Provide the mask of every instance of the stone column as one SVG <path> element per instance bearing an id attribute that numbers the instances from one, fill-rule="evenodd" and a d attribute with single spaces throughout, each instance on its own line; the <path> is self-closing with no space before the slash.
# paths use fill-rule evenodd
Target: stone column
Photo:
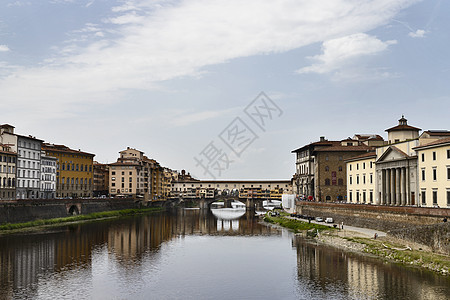
<path id="1" fill-rule="evenodd" d="M 401 168 L 401 205 L 404 206 L 406 205 L 406 168 L 402 167 L 404 168 Z"/>
<path id="2" fill-rule="evenodd" d="M 390 203 L 390 169 L 386 169 L 386 178 L 385 191 L 386 195 L 385 200 L 385 205 L 389 205 Z"/>
<path id="3" fill-rule="evenodd" d="M 391 168 L 390 171 L 390 201 L 389 205 L 394 205 L 395 201 L 395 169 Z"/>
<path id="4" fill-rule="evenodd" d="M 410 170 L 408 165 L 406 168 L 406 174 L 405 178 L 406 186 L 405 192 L 406 196 L 406 203 L 407 205 L 411 205 L 411 201 L 410 197 L 411 193 L 410 188 Z"/>
<path id="5" fill-rule="evenodd" d="M 385 195 L 385 185 L 386 175 L 386 171 L 387 170 L 383 169 L 381 171 L 381 185 L 380 192 L 381 196 L 378 204 L 385 205 L 385 200 L 386 202 Z"/>
<path id="6" fill-rule="evenodd" d="M 395 173 L 396 181 L 395 179 L 396 190 L 395 205 L 398 206 L 401 204 L 401 197 L 400 199 L 401 193 L 401 187 L 400 189 L 401 183 L 400 172 L 400 168 L 396 168 L 396 175 Z"/>

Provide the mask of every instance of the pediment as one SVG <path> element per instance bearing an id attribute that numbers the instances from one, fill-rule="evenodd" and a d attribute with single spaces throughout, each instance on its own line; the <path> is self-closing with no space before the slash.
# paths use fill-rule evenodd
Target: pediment
<path id="1" fill-rule="evenodd" d="M 406 159 L 409 157 L 408 155 L 394 146 L 391 146 L 383 153 L 377 161 L 378 162 L 385 162 L 389 161 Z"/>

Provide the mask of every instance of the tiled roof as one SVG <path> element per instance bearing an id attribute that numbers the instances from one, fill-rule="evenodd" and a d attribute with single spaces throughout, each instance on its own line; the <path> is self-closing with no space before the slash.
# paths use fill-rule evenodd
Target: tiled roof
<path id="1" fill-rule="evenodd" d="M 385 130 L 386 132 L 395 131 L 419 131 L 422 129 L 418 128 L 408 125 L 398 125 L 396 126 Z"/>
<path id="2" fill-rule="evenodd" d="M 426 131 L 425 131 L 421 134 L 426 133 L 427 133 L 431 136 L 450 136 L 450 131 L 446 130 L 428 130 Z"/>
<path id="3" fill-rule="evenodd" d="M 313 151 L 318 152 L 332 152 L 330 151 L 336 152 L 340 151 L 344 152 L 351 151 L 370 151 L 374 149 L 373 147 L 365 146 L 367 145 L 349 146 L 343 146 L 339 144 L 340 145 L 335 145 L 328 147 L 317 149 Z"/>
<path id="4" fill-rule="evenodd" d="M 416 147 L 413 148 L 414 150 L 419 149 L 425 148 L 429 147 L 438 146 L 442 144 L 450 143 L 450 137 L 446 138 L 443 138 L 436 141 L 432 142 Z"/>
<path id="5" fill-rule="evenodd" d="M 297 149 L 291 151 L 291 153 L 293 153 L 297 152 L 302 149 L 304 149 L 308 147 L 321 146 L 327 146 L 340 145 L 341 141 L 331 141 L 325 140 L 327 141 L 320 141 L 311 143 L 303 146 Z"/>
<path id="6" fill-rule="evenodd" d="M 64 145 L 58 145 L 45 143 L 43 144 L 42 145 L 42 150 L 45 150 L 59 152 L 63 153 L 80 154 L 91 156 L 95 156 L 95 154 L 88 153 L 83 151 L 70 149 L 70 148 Z"/>
<path id="7" fill-rule="evenodd" d="M 346 159 L 343 161 L 350 161 L 363 159 L 371 157 L 377 157 L 376 152 L 372 151 L 370 152 L 369 152 Z"/>

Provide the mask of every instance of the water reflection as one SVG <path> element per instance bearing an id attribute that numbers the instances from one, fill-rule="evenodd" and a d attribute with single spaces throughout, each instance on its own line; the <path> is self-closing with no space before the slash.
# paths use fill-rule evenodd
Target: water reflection
<path id="1" fill-rule="evenodd" d="M 307 286 L 312 296 L 325 294 L 331 297 L 338 295 L 346 294 L 349 299 L 447 299 L 450 291 L 450 279 L 429 272 L 416 269 L 407 269 L 391 263 L 381 263 L 378 259 L 347 252 L 323 245 L 318 244 L 300 237 L 296 237 L 293 243 L 297 250 L 298 278 L 302 287 Z"/>
<path id="2" fill-rule="evenodd" d="M 205 287 L 202 283 L 218 276 L 217 269 L 242 269 L 240 273 L 220 273 L 225 279 L 213 288 L 229 293 L 225 284 L 229 280 L 238 298 L 242 296 L 235 291 L 245 292 L 248 285 L 257 286 L 261 295 L 289 299 L 331 298 L 338 299 L 384 299 L 389 298 L 430 299 L 446 299 L 450 291 L 450 279 L 429 273 L 381 263 L 377 260 L 334 249 L 279 231 L 273 227 L 261 225 L 251 212 L 239 211 L 240 217 L 230 211 L 219 211 L 214 214 L 207 210 L 175 210 L 171 212 L 107 221 L 71 225 L 52 229 L 44 233 L 0 236 L 0 299 L 41 299 L 54 298 L 56 292 L 67 298 L 104 298 L 106 294 L 114 298 L 126 298 L 134 292 L 137 296 L 149 294 L 167 298 L 165 291 L 176 291 L 183 296 L 183 289 L 189 289 L 199 297 L 216 293 L 211 286 Z M 277 282 L 272 287 L 260 283 L 266 279 L 265 270 L 269 270 L 270 278 L 276 278 Z M 218 260 L 213 254 L 220 252 L 231 254 L 229 258 L 222 257 Z M 182 276 L 172 283 L 177 274 L 191 274 L 191 276 Z M 288 272 L 297 262 L 296 271 L 292 273 Z M 274 290 L 274 286 L 282 286 L 286 289 Z M 289 289 L 295 286 L 295 292 Z M 230 260 L 221 264 L 224 259 Z"/>

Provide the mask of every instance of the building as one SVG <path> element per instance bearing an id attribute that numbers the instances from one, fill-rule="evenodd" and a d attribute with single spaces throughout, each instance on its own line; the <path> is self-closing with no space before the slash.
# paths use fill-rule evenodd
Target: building
<path id="1" fill-rule="evenodd" d="M 10 151 L 10 146 L 1 145 L 0 152 L 0 200 L 14 200 L 16 197 L 16 168 L 17 154 Z"/>
<path id="2" fill-rule="evenodd" d="M 418 180 L 419 202 L 420 206 L 429 207 L 442 207 L 450 208 L 450 135 L 449 137 L 443 138 L 427 143 L 418 143 L 422 145 L 414 148 L 417 154 L 418 162 Z"/>
<path id="3" fill-rule="evenodd" d="M 314 167 L 314 156 L 313 154 L 314 150 L 332 146 L 340 144 L 340 141 L 329 141 L 324 138 L 326 137 L 320 137 L 320 141 L 309 144 L 299 148 L 290 152 L 296 154 L 296 172 L 293 177 L 293 192 L 298 196 L 302 198 L 315 198 L 315 180 L 314 176 L 315 172 Z"/>
<path id="4" fill-rule="evenodd" d="M 142 151 L 127 147 L 127 149 L 119 152 L 120 156 L 115 163 L 109 164 L 109 192 L 111 196 L 141 197 L 147 200 L 155 201 L 158 200 L 166 200 L 167 188 L 167 182 L 170 179 L 165 179 L 164 170 L 156 160 L 146 157 Z"/>
<path id="5" fill-rule="evenodd" d="M 45 199 L 54 199 L 56 196 L 56 174 L 57 158 L 45 155 L 45 151 L 41 151 L 41 168 L 40 197 L 38 198 Z"/>
<path id="6" fill-rule="evenodd" d="M 347 202 L 350 203 L 375 204 L 375 172 L 376 152 L 372 151 L 346 160 L 347 180 Z"/>
<path id="7" fill-rule="evenodd" d="M 360 143 L 346 139 L 337 144 L 335 143 L 331 146 L 318 148 L 314 150 L 312 154 L 314 157 L 314 185 L 316 200 L 324 202 L 344 201 L 347 194 L 347 184 L 346 165 L 345 160 L 373 151 L 374 148 Z"/>
<path id="8" fill-rule="evenodd" d="M 31 136 L 23 136 L 14 133 L 14 126 L 6 124 L 0 126 L 0 134 L 1 136 L 0 143 L 9 145 L 12 152 L 17 153 L 16 176 L 16 199 L 31 199 L 38 198 L 40 194 L 41 150 L 41 146 L 43 141 Z"/>
<path id="9" fill-rule="evenodd" d="M 95 197 L 108 196 L 109 194 L 109 166 L 106 164 L 102 164 L 95 161 L 94 162 L 94 179 L 93 196 Z"/>
<path id="10" fill-rule="evenodd" d="M 283 193 L 292 194 L 292 185 L 291 181 L 285 180 L 235 180 L 229 181 L 207 180 L 180 180 L 172 182 L 171 198 L 193 199 L 200 198 L 214 198 L 218 196 L 231 196 L 243 199 L 253 198 L 254 199 L 266 199 L 281 200 L 281 196 Z"/>
<path id="11" fill-rule="evenodd" d="M 42 148 L 46 156 L 54 157 L 57 159 L 56 194 L 57 197 L 71 197 L 75 198 L 82 197 L 93 197 L 93 162 L 94 154 L 72 149 L 64 145 L 59 145 L 44 143 Z"/>
<path id="12" fill-rule="evenodd" d="M 402 206 L 409 205 L 418 205 L 416 198 L 418 188 L 417 175 L 417 158 L 416 151 L 413 149 L 419 145 L 419 131 L 422 129 L 408 125 L 406 120 L 403 115 L 397 126 L 387 129 L 388 135 L 388 144 L 376 149 L 377 156 L 376 163 L 376 190 L 377 204 L 384 205 Z"/>

